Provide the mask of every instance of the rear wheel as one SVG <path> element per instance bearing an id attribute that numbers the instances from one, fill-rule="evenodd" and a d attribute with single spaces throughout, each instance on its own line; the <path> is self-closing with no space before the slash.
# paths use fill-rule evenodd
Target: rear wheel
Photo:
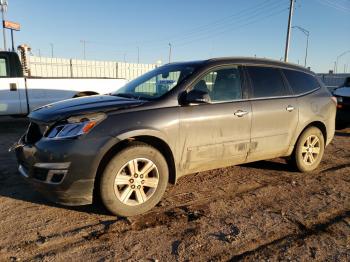
<path id="1" fill-rule="evenodd" d="M 302 172 L 309 172 L 315 170 L 321 162 L 324 152 L 324 147 L 325 147 L 323 134 L 322 134 L 321 130 L 316 127 L 310 127 L 303 132 L 299 138 L 294 151 L 294 155 L 292 157 L 292 161 L 295 165 L 298 170 Z"/>
<path id="2" fill-rule="evenodd" d="M 168 181 L 168 167 L 166 161 L 161 153 L 154 148 L 145 144 L 138 143 L 127 148 L 118 153 L 108 164 L 101 178 L 100 189 L 101 200 L 108 210 L 117 215 L 126 217 L 141 214 L 151 209 L 159 202 L 165 191 Z"/>

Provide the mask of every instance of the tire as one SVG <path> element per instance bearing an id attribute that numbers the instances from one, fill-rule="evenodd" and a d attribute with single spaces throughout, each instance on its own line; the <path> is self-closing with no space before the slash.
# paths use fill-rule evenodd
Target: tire
<path id="1" fill-rule="evenodd" d="M 140 143 L 134 143 L 134 144 L 122 150 L 110 160 L 103 173 L 100 182 L 100 195 L 102 202 L 107 209 L 112 213 L 119 216 L 126 217 L 138 215 L 146 212 L 154 207 L 161 199 L 167 187 L 169 174 L 167 163 L 163 155 L 156 149 L 146 144 Z"/>
<path id="2" fill-rule="evenodd" d="M 310 172 L 316 169 L 319 165 L 322 159 L 324 152 L 325 145 L 324 141 L 324 137 L 320 129 L 316 127 L 309 127 L 301 134 L 298 140 L 293 154 L 291 160 L 295 167 L 301 172 Z"/>

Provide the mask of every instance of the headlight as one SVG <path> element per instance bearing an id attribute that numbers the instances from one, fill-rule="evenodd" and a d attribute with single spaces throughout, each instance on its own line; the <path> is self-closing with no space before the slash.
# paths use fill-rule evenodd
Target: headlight
<path id="1" fill-rule="evenodd" d="M 335 98 L 337 98 L 337 102 L 340 103 L 344 102 L 343 101 L 343 98 L 338 96 Z"/>
<path id="2" fill-rule="evenodd" d="M 106 115 L 103 113 L 95 113 L 97 114 L 93 114 L 78 116 L 74 116 L 67 119 L 66 123 L 62 124 L 59 124 L 53 128 L 51 130 L 48 134 L 47 137 L 53 139 L 53 138 L 57 139 L 62 138 L 71 138 L 86 134 L 91 131 L 94 127 L 106 118 Z"/>

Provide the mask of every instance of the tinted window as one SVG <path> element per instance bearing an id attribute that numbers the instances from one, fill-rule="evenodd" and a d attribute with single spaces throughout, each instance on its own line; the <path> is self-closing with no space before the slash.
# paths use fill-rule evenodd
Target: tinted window
<path id="1" fill-rule="evenodd" d="M 7 75 L 6 63 L 6 59 L 4 58 L 0 58 L 0 77 L 6 77 Z"/>
<path id="2" fill-rule="evenodd" d="M 287 94 L 279 69 L 266 67 L 262 67 L 249 66 L 247 69 L 252 82 L 253 93 L 253 97 L 256 98 L 271 97 L 288 95 Z"/>
<path id="3" fill-rule="evenodd" d="M 195 86 L 194 89 L 196 89 L 208 92 L 212 102 L 229 101 L 240 99 L 242 98 L 241 82 L 240 73 L 238 66 L 235 67 L 222 69 L 213 71 L 204 76 Z"/>
<path id="4" fill-rule="evenodd" d="M 312 75 L 305 73 L 297 71 L 284 69 L 283 71 L 287 79 L 295 94 L 300 94 L 308 92 L 318 88 L 319 84 L 317 80 Z"/>

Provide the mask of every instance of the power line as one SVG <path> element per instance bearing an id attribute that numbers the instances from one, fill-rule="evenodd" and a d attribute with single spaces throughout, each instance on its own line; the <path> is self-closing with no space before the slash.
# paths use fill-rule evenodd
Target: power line
<path id="1" fill-rule="evenodd" d="M 345 6 L 338 4 L 340 3 L 333 2 L 329 0 L 317 0 L 317 2 L 318 2 L 329 7 L 333 8 L 333 9 L 347 13 L 350 13 L 350 6 L 349 8 Z"/>
<path id="2" fill-rule="evenodd" d="M 284 5 L 284 3 L 279 2 L 277 5 L 273 6 L 264 6 L 266 7 L 256 9 L 249 13 L 243 16 L 242 15 L 238 16 L 234 19 L 229 22 L 225 23 L 226 24 L 219 25 L 213 28 L 209 28 L 196 33 L 189 36 L 190 37 L 184 37 L 178 38 L 182 40 L 181 41 L 193 38 L 204 35 L 211 36 L 217 32 L 220 32 L 224 30 L 226 32 L 231 30 L 228 28 L 232 28 L 232 26 L 236 27 L 238 25 L 236 24 L 245 23 L 251 19 L 258 17 L 263 14 L 273 11 Z"/>
<path id="3" fill-rule="evenodd" d="M 185 45 L 202 40 L 208 38 L 212 38 L 219 35 L 225 34 L 225 33 L 234 31 L 242 28 L 255 23 L 260 22 L 271 17 L 282 13 L 289 9 L 288 8 L 284 8 L 275 12 L 269 13 L 266 15 L 259 17 L 254 17 L 259 19 L 254 19 L 248 22 L 241 24 L 238 25 L 232 28 L 230 28 L 208 35 L 194 39 L 191 41 L 189 41 L 182 43 L 177 44 L 178 46 Z"/>
<path id="4" fill-rule="evenodd" d="M 289 8 L 280 8 L 276 12 L 272 12 L 276 10 L 278 6 L 269 10 L 270 12 L 262 11 L 257 13 L 252 13 L 250 16 L 239 19 L 237 21 L 233 21 L 227 25 L 226 25 L 219 30 L 217 30 L 221 28 L 215 28 L 215 29 L 205 33 L 204 32 L 196 37 L 190 36 L 192 37 L 184 37 L 180 39 L 182 40 L 177 41 L 173 41 L 173 45 L 182 46 L 190 44 L 194 42 L 197 42 L 204 39 L 210 38 L 230 32 L 260 21 L 282 13 Z M 159 43 L 159 46 L 165 46 L 165 43 Z M 153 48 L 148 50 L 154 50 L 154 45 Z"/>
<path id="5" fill-rule="evenodd" d="M 284 12 L 289 9 L 286 7 L 281 9 L 280 7 L 285 6 L 287 2 L 285 1 L 281 1 L 272 3 L 268 3 L 269 1 L 261 3 L 253 8 L 247 8 L 237 13 L 231 15 L 225 18 L 217 20 L 212 23 L 208 23 L 199 27 L 194 28 L 178 36 L 180 37 L 173 36 L 170 38 L 176 41 L 171 41 L 172 45 L 181 46 L 187 45 L 207 38 L 212 38 L 219 35 L 236 30 L 241 28 L 261 21 Z M 169 44 L 169 41 L 155 40 L 150 41 L 141 43 L 147 46 L 147 43 L 156 42 L 159 44 L 154 45 L 150 48 L 143 48 L 143 50 L 149 51 L 153 50 L 156 51 L 165 50 L 167 45 Z M 101 45 L 107 45 L 115 47 L 118 44 L 112 43 L 105 43 L 101 42 L 89 41 L 91 43 Z M 179 39 L 177 41 L 174 39 Z"/>
<path id="6" fill-rule="evenodd" d="M 278 2 L 268 3 L 272 0 L 267 0 L 267 1 L 239 11 L 226 17 L 221 19 L 215 20 L 213 22 L 209 23 L 196 27 L 184 32 L 182 32 L 176 35 L 166 36 L 168 37 L 163 37 L 160 39 L 143 42 L 143 44 L 151 43 L 155 42 L 173 40 L 180 38 L 182 38 L 182 39 L 187 36 L 193 36 L 193 34 L 197 34 L 202 32 L 211 31 L 215 30 L 223 26 L 227 26 L 228 22 L 230 24 L 236 20 L 234 19 L 242 18 L 246 15 L 252 14 L 253 13 L 257 11 L 262 11 L 263 9 L 267 9 L 274 8 L 281 5 L 281 1 Z"/>
<path id="7" fill-rule="evenodd" d="M 178 39 L 182 41 L 185 40 L 195 38 L 202 35 L 209 35 L 220 30 L 224 29 L 233 25 L 237 25 L 237 23 L 244 22 L 248 19 L 254 18 L 272 10 L 274 10 L 280 7 L 286 3 L 282 1 L 270 3 L 269 4 L 270 0 L 259 4 L 242 10 L 227 17 L 222 19 L 216 20 L 214 22 L 210 23 L 197 27 L 191 29 L 182 33 L 177 35 L 173 35 L 169 37 L 163 37 L 157 40 L 143 41 L 142 44 L 144 46 L 149 45 L 156 42 L 158 47 L 166 46 L 169 41 L 174 42 Z M 113 43 L 91 42 L 97 44 L 114 46 L 118 43 Z M 129 46 L 132 45 L 137 44 L 138 47 L 141 44 L 137 42 L 129 42 L 128 44 L 124 43 L 124 44 Z M 152 51 L 156 45 L 152 44 Z"/>

